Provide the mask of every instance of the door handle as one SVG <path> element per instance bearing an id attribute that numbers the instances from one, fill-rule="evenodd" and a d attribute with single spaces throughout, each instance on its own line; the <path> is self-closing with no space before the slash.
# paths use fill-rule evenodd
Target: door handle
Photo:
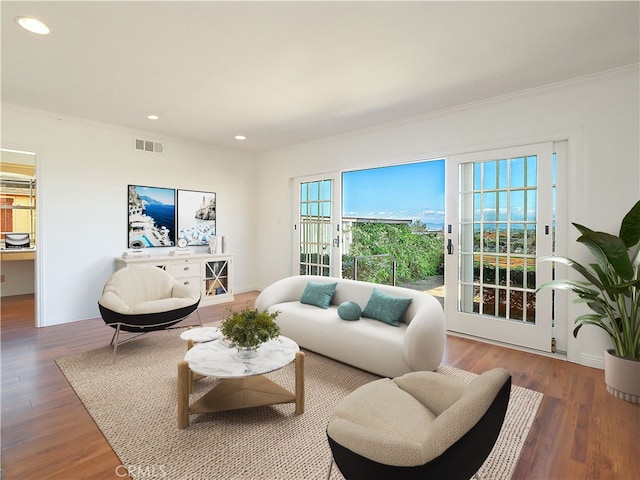
<path id="1" fill-rule="evenodd" d="M 447 253 L 452 256 L 454 248 L 451 239 L 448 239 L 447 247 Z"/>

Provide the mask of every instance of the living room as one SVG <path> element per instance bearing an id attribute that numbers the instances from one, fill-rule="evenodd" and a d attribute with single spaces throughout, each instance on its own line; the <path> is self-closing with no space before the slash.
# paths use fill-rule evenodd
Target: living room
<path id="1" fill-rule="evenodd" d="M 57 54 L 33 67 L 41 79 L 54 75 L 57 82 L 102 99 L 104 117 L 83 117 L 39 94 L 38 84 L 28 91 L 18 89 L 20 75 L 33 75 L 33 70 L 21 70 L 20 47 L 33 51 L 35 39 L 28 37 L 12 43 L 13 36 L 27 33 L 15 31 L 14 16 L 28 14 L 53 22 L 44 6 L 25 2 L 2 2 L 3 57 L 2 146 L 36 152 L 36 171 L 38 182 L 38 238 L 35 274 L 35 321 L 40 328 L 98 318 L 97 300 L 105 282 L 114 269 L 114 261 L 126 248 L 127 186 L 132 184 L 217 192 L 217 230 L 229 238 L 229 249 L 234 255 L 235 292 L 242 293 L 259 290 L 292 273 L 292 178 L 444 157 L 464 153 L 540 142 L 568 141 L 565 241 L 563 254 L 584 260 L 587 252 L 575 243 L 570 221 L 615 232 L 624 213 L 640 198 L 639 93 L 637 2 L 614 2 L 611 17 L 609 7 L 589 12 L 575 18 L 590 20 L 592 40 L 586 48 L 564 37 L 565 45 L 547 45 L 544 56 L 533 63 L 513 64 L 508 72 L 520 88 L 503 85 L 500 94 L 481 95 L 489 84 L 503 82 L 498 72 L 457 89 L 459 103 L 442 106 L 433 100 L 433 106 L 404 116 L 355 128 L 346 120 L 364 115 L 364 105 L 332 104 L 330 97 L 322 111 L 341 130 L 329 130 L 327 125 L 307 125 L 306 139 L 254 151 L 251 133 L 246 129 L 247 140 L 237 142 L 231 138 L 245 127 L 229 111 L 225 143 L 211 143 L 157 130 L 151 120 L 148 127 L 110 120 L 109 96 L 118 94 L 117 85 L 126 84 L 127 70 L 110 77 L 105 70 L 91 76 L 96 86 L 76 85 L 77 77 L 65 75 L 54 62 L 66 57 L 52 45 Z M 577 339 L 568 334 L 566 357 L 572 363 L 601 368 L 608 338 L 596 329 L 585 329 Z M 574 66 L 575 75 L 543 83 L 529 82 L 513 72 L 535 72 L 559 51 L 566 55 L 557 61 L 569 63 L 596 55 L 600 61 L 590 72 Z M 163 153 L 136 152 L 134 137 L 163 143 Z M 168 92 L 184 102 L 191 84 L 186 82 Z M 68 67 L 77 69 L 83 55 L 67 54 Z M 581 312 L 580 306 L 568 304 L 567 316 L 572 319 Z M 200 103 L 227 92 L 221 90 L 200 96 Z M 139 113 L 152 113 L 148 108 L 165 109 L 145 102 Z M 160 112 L 160 123 L 177 112 Z M 257 85 L 254 99 L 269 88 Z M 202 129 L 184 117 L 176 121 Z M 111 79 L 107 83 L 97 82 L 100 74 Z M 52 22 L 53 38 L 61 32 Z M 594 9 L 607 2 L 574 2 L 594 4 Z M 431 98 L 449 94 L 445 88 Z M 295 131 L 296 118 L 288 128 Z M 356 92 L 345 91 L 346 99 Z M 282 132 L 274 127 L 273 137 Z M 265 100 L 275 111 L 279 107 Z M 153 78 L 147 79 L 152 90 Z"/>

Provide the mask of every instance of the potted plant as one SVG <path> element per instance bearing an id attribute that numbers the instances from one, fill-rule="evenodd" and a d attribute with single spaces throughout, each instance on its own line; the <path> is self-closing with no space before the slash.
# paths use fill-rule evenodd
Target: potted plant
<path id="1" fill-rule="evenodd" d="M 258 349 L 262 343 L 279 336 L 280 330 L 278 324 L 274 321 L 280 312 L 269 313 L 267 310 L 261 311 L 254 308 L 245 307 L 242 311 L 238 312 L 229 309 L 229 316 L 221 323 L 221 332 L 229 341 L 233 342 L 238 350 L 238 354 L 243 358 L 250 358 L 256 356 Z"/>
<path id="2" fill-rule="evenodd" d="M 624 216 L 618 236 L 592 230 L 579 224 L 573 223 L 581 234 L 577 241 L 587 246 L 594 258 L 594 262 L 587 267 L 567 257 L 557 256 L 546 257 L 542 259 L 566 265 L 576 271 L 584 277 L 584 281 L 568 280 L 553 280 L 542 285 L 538 289 L 547 287 L 572 291 L 578 297 L 573 303 L 585 303 L 592 312 L 576 317 L 575 321 L 574 338 L 584 325 L 594 325 L 606 331 L 612 341 L 614 348 L 605 352 L 605 381 L 609 393 L 634 403 L 640 403 L 640 201 Z"/>

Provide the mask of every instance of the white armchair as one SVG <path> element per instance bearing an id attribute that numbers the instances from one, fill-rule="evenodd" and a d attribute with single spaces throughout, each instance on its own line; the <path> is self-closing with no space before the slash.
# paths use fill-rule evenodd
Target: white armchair
<path id="1" fill-rule="evenodd" d="M 195 311 L 201 326 L 201 320 L 197 310 L 200 300 L 200 293 L 181 285 L 167 272 L 155 266 L 128 266 L 115 272 L 105 284 L 102 295 L 98 302 L 100 313 L 106 324 L 116 330 L 110 344 L 114 345 L 114 362 L 119 342 L 120 331 L 143 334 L 151 331 L 169 328 L 187 317 Z M 127 342 L 132 337 L 120 343 Z"/>

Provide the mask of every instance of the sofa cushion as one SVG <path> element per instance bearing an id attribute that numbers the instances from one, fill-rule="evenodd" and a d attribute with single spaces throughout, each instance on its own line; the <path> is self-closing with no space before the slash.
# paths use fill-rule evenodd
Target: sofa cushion
<path id="1" fill-rule="evenodd" d="M 309 281 L 306 286 L 299 301 L 305 304 L 314 305 L 325 309 L 329 307 L 332 298 L 337 287 L 337 283 L 320 283 Z"/>
<path id="2" fill-rule="evenodd" d="M 351 321 L 359 319 L 362 313 L 360 306 L 354 302 L 344 302 L 338 306 L 338 314 L 341 319 Z"/>
<path id="3" fill-rule="evenodd" d="M 400 317 L 404 314 L 412 300 L 411 298 L 397 297 L 385 293 L 374 287 L 370 299 L 361 315 L 384 322 L 394 326 L 399 326 Z"/>

